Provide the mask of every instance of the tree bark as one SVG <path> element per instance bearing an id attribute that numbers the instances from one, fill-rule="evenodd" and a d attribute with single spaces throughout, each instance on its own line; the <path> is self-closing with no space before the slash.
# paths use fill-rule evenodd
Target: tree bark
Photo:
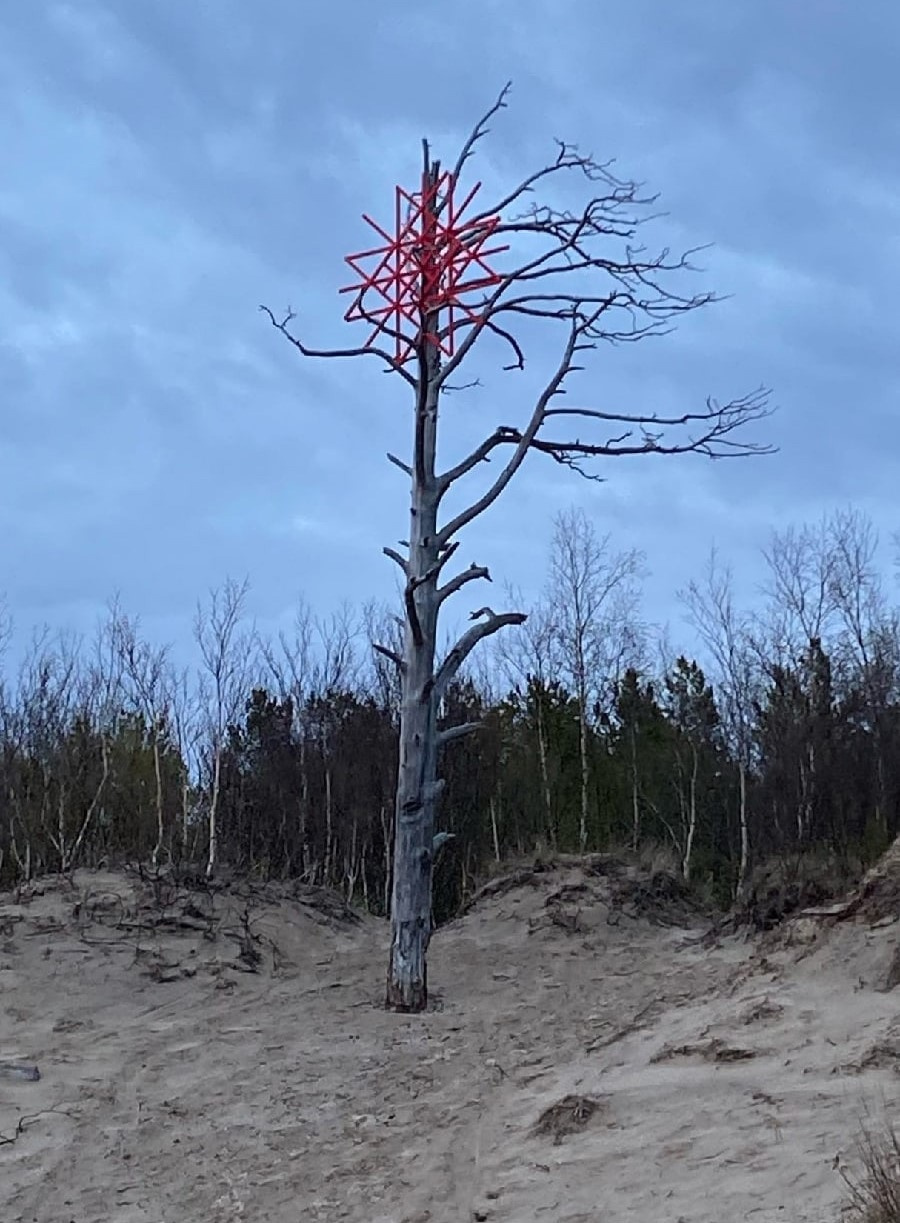
<path id="1" fill-rule="evenodd" d="M 430 935 L 434 807 L 439 787 L 436 778 L 436 713 L 434 695 L 434 665 L 437 612 L 436 581 L 425 578 L 413 593 L 416 620 L 406 625 L 400 727 L 399 764 L 396 803 L 392 905 L 392 935 L 386 1005 L 400 1011 L 419 1011 L 427 1006 L 426 952 Z M 410 562 L 412 574 L 424 576 L 438 559 L 434 542 L 436 509 L 428 492 L 414 477 L 413 508 L 411 515 Z"/>
<path id="2" fill-rule="evenodd" d="M 427 1005 L 426 954 L 431 931 L 432 887 L 432 848 L 435 802 L 439 789 L 437 778 L 437 700 L 435 665 L 438 607 L 439 551 L 437 521 L 439 490 L 435 474 L 436 440 L 439 393 L 440 350 L 426 337 L 437 330 L 437 317 L 425 318 L 420 343 L 420 377 L 417 391 L 405 597 L 406 612 L 401 673 L 401 699 L 398 778 L 395 815 L 391 916 L 392 932 L 385 1006 L 400 1011 L 422 1011 Z M 440 167 L 426 167 L 423 190 L 427 190 Z"/>

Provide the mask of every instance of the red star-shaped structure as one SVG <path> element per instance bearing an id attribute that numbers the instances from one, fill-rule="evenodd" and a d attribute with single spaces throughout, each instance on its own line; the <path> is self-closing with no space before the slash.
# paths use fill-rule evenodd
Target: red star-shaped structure
<path id="1" fill-rule="evenodd" d="M 461 300 L 462 295 L 497 285 L 502 278 L 487 265 L 485 257 L 507 250 L 508 246 L 485 247 L 501 221 L 498 215 L 465 221 L 461 219 L 482 184 L 475 185 L 458 208 L 454 202 L 454 176 L 446 172 L 433 181 L 423 181 L 422 191 L 410 194 L 398 186 L 395 191 L 395 232 L 393 237 L 366 214 L 362 217 L 385 241 L 381 246 L 345 257 L 361 280 L 339 291 L 358 293 L 344 319 L 374 323 L 368 346 L 386 329 L 395 337 L 395 359 L 402 364 L 414 352 L 421 336 L 452 356 L 458 310 L 474 323 L 481 317 Z M 448 311 L 446 325 L 426 331 L 427 320 Z M 370 292 L 378 296 L 377 304 L 364 304 L 364 297 Z M 413 337 L 403 334 L 403 322 L 413 325 Z M 374 268 L 367 270 L 364 263 L 376 259 Z"/>

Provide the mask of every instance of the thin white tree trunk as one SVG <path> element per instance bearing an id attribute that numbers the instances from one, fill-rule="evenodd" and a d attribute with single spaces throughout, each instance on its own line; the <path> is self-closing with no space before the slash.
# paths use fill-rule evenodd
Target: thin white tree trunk
<path id="1" fill-rule="evenodd" d="M 749 837 L 747 803 L 747 769 L 745 760 L 741 758 L 739 765 L 739 812 L 740 834 L 740 858 L 737 891 L 738 899 L 742 896 L 746 887 L 749 858 Z"/>
<path id="2" fill-rule="evenodd" d="M 495 861 L 499 863 L 501 859 L 496 803 L 495 797 L 491 796 L 489 803 L 493 844 Z"/>
<path id="3" fill-rule="evenodd" d="M 580 816 L 579 821 L 579 846 L 582 853 L 586 852 L 588 837 L 589 783 L 588 731 L 585 707 L 585 699 L 582 693 L 579 697 L 579 747 L 581 774 Z"/>
<path id="4" fill-rule="evenodd" d="M 688 821 L 682 863 L 682 872 L 685 882 L 690 882 L 692 854 L 695 839 L 697 819 L 697 784 L 699 764 L 699 755 L 696 745 L 691 743 L 692 765 L 689 784 Z"/>
<path id="5" fill-rule="evenodd" d="M 637 852 L 640 836 L 640 795 L 638 774 L 636 733 L 633 727 L 630 733 L 631 749 L 632 799 L 632 840 L 631 847 L 633 852 Z"/>
<path id="6" fill-rule="evenodd" d="M 153 752 L 155 783 L 155 797 L 157 832 L 156 842 L 153 849 L 151 859 L 154 870 L 157 866 L 164 842 L 164 818 L 162 774 L 158 732 L 158 728 L 154 725 L 153 740 Z"/>
<path id="7" fill-rule="evenodd" d="M 333 835 L 333 807 L 331 766 L 326 756 L 325 773 L 325 822 L 324 877 L 323 882 L 325 886 L 330 886 L 332 881 Z"/>
<path id="8" fill-rule="evenodd" d="M 217 743 L 214 750 L 214 760 L 213 781 L 208 814 L 208 852 L 206 870 L 206 875 L 208 879 L 212 878 L 218 864 L 218 807 L 220 791 L 221 773 L 221 746 Z"/>
<path id="9" fill-rule="evenodd" d="M 556 830 L 553 818 L 551 793 L 549 777 L 548 754 L 543 714 L 539 699 L 537 709 L 537 720 L 539 755 L 543 801 L 545 816 L 545 828 L 550 848 L 556 850 L 557 840 Z"/>

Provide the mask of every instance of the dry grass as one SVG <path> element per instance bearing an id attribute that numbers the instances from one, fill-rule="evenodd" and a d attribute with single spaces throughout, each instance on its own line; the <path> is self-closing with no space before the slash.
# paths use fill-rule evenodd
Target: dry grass
<path id="1" fill-rule="evenodd" d="M 844 1217 L 851 1223 L 900 1223 L 900 1135 L 892 1124 L 886 1131 L 877 1135 L 865 1127 L 857 1145 L 863 1171 L 855 1178 L 843 1173 L 849 1192 Z"/>

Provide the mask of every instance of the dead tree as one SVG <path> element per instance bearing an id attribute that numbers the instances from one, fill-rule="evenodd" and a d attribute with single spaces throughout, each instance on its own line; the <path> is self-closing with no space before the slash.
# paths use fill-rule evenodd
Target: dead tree
<path id="1" fill-rule="evenodd" d="M 589 461 L 628 455 L 667 455 L 692 452 L 715 458 L 764 453 L 769 447 L 737 436 L 742 428 L 768 415 L 768 393 L 762 389 L 723 405 L 710 398 L 703 407 L 676 416 L 604 406 L 564 405 L 566 386 L 589 352 L 600 345 L 633 342 L 666 332 L 677 319 L 714 301 L 711 292 L 686 297 L 680 290 L 691 255 L 650 254 L 637 238 L 643 225 L 652 219 L 653 198 L 572 144 L 557 142 L 555 156 L 482 211 L 472 206 L 475 188 L 462 200 L 457 192 L 467 163 L 495 117 L 507 105 L 508 85 L 470 134 L 450 172 L 443 172 L 425 141 L 421 191 L 398 196 L 395 236 L 371 223 L 388 245 L 347 260 L 362 276 L 346 318 L 368 322 L 374 334 L 361 346 L 326 350 L 311 347 L 292 328 L 294 311 L 278 315 L 262 306 L 271 323 L 306 357 L 373 357 L 405 383 L 412 397 L 414 426 L 410 460 L 387 456 L 411 484 L 409 534 L 398 549 L 384 549 L 403 574 L 405 623 L 403 653 L 382 647 L 401 672 L 402 700 L 392 903 L 392 934 L 386 1002 L 390 1008 L 418 1012 L 427 1004 L 426 953 L 430 935 L 432 848 L 436 802 L 441 790 L 437 760 L 444 745 L 477 728 L 472 724 L 438 732 L 436 710 L 449 684 L 478 642 L 526 619 L 524 613 L 483 607 L 442 660 L 436 650 L 438 615 L 446 600 L 470 583 L 489 579 L 488 568 L 475 563 L 450 577 L 444 572 L 459 548 L 461 531 L 496 502 L 533 450 L 565 467 L 596 478 Z M 558 335 L 558 353 L 531 405 L 514 423 L 501 423 L 461 460 L 439 471 L 437 445 L 442 393 L 459 386 L 456 378 L 476 345 L 496 340 L 508 353 L 507 370 L 525 368 L 527 338 L 535 322 Z M 464 507 L 441 517 L 447 493 L 497 459 L 495 473 Z M 536 194 L 544 187 L 560 200 L 566 179 L 581 185 L 583 203 L 575 210 L 539 201 Z M 491 272 L 486 259 L 516 249 L 503 273 Z M 371 276 L 359 267 L 366 255 L 384 256 Z"/>

